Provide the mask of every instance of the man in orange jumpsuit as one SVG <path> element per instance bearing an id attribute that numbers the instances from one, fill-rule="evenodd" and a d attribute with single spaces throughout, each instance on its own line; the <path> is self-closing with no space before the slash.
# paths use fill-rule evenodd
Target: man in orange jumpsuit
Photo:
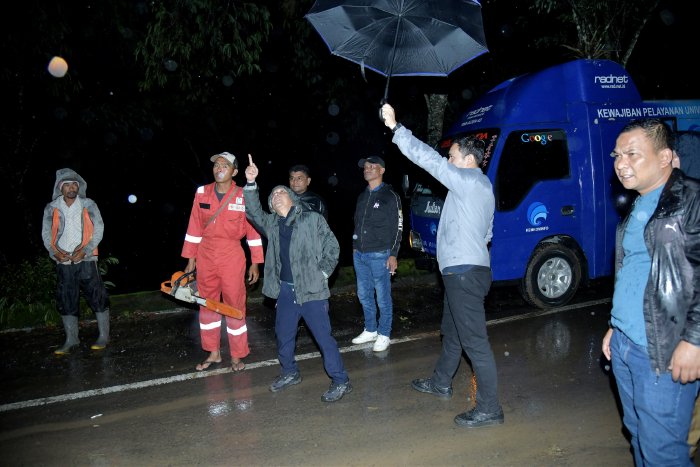
<path id="1" fill-rule="evenodd" d="M 199 319 L 202 348 L 211 353 L 204 361 L 196 366 L 196 371 L 202 371 L 221 364 L 220 342 L 222 318 L 225 318 L 233 371 L 243 370 L 245 366 L 241 359 L 247 356 L 249 352 L 245 314 L 246 300 L 245 277 L 246 257 L 240 241 L 245 235 L 250 250 L 252 263 L 248 271 L 248 284 L 256 283 L 259 277 L 258 264 L 263 262 L 263 250 L 261 236 L 246 219 L 245 206 L 242 189 L 233 182 L 233 177 L 238 173 L 236 157 L 226 151 L 211 157 L 215 182 L 198 188 L 195 195 L 181 256 L 188 259 L 185 274 L 196 269 L 198 294 L 205 298 L 223 302 L 242 311 L 244 315 L 242 319 L 225 317 L 200 305 Z"/>

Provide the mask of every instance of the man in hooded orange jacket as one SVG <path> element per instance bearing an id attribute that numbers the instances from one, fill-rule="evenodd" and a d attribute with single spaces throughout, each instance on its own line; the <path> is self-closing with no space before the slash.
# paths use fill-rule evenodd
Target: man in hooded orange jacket
<path id="1" fill-rule="evenodd" d="M 232 181 L 238 170 L 235 155 L 225 152 L 211 157 L 215 182 L 198 188 L 194 199 L 181 256 L 188 259 L 185 274 L 197 269 L 197 285 L 199 295 L 205 298 L 226 303 L 244 312 L 243 319 L 227 318 L 201 305 L 199 316 L 200 332 L 203 349 L 211 353 L 205 360 L 196 366 L 196 371 L 203 371 L 221 363 L 220 342 L 222 319 L 226 319 L 226 327 L 232 363 L 232 370 L 240 372 L 245 366 L 241 359 L 249 354 L 245 313 L 246 300 L 245 277 L 246 256 L 240 241 L 245 236 L 250 250 L 252 263 L 248 271 L 248 284 L 256 283 L 259 277 L 258 264 L 263 262 L 263 250 L 261 236 L 246 219 L 245 206 L 242 190 Z"/>

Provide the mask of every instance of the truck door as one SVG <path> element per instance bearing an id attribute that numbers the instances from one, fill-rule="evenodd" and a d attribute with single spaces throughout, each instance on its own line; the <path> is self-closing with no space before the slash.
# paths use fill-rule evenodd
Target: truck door
<path id="1" fill-rule="evenodd" d="M 586 150 L 581 147 L 570 148 L 567 127 L 544 128 L 518 128 L 509 132 L 504 142 L 494 178 L 494 190 L 496 201 L 496 211 L 494 221 L 494 235 L 491 249 L 494 280 L 522 279 L 523 296 L 530 302 L 541 307 L 552 306 L 567 302 L 575 292 L 581 279 L 582 267 L 577 245 L 582 235 L 582 223 L 586 222 L 581 213 L 581 166 L 570 163 L 569 150 Z M 577 140 L 574 146 L 582 144 Z"/>

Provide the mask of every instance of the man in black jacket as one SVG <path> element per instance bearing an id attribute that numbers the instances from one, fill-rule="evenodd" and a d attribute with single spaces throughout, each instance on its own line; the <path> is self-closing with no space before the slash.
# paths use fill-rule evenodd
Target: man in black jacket
<path id="1" fill-rule="evenodd" d="M 617 228 L 615 282 L 610 323 L 611 327 L 603 338 L 602 351 L 611 362 L 623 411 L 623 422 L 629 432 L 636 465 L 691 465 L 687 440 L 693 406 L 700 387 L 700 230 L 700 182 L 685 176 L 683 172 L 672 167 L 673 139 L 670 128 L 659 119 L 634 120 L 622 129 L 613 152 L 615 171 L 624 188 L 639 192 L 630 213 Z"/>
<path id="2" fill-rule="evenodd" d="M 306 165 L 298 164 L 289 168 L 289 185 L 293 192 L 298 195 L 303 207 L 308 210 L 319 212 L 328 222 L 328 211 L 325 202 L 322 197 L 315 193 L 308 190 L 308 187 L 311 182 L 310 170 Z"/>
<path id="3" fill-rule="evenodd" d="M 363 308 L 365 323 L 363 332 L 351 341 L 355 344 L 374 342 L 373 351 L 378 352 L 385 351 L 389 347 L 393 310 L 391 291 L 391 275 L 395 274 L 397 266 L 397 255 L 399 250 L 403 228 L 402 210 L 400 197 L 392 189 L 390 185 L 384 183 L 385 161 L 376 155 L 360 160 L 358 164 L 363 170 L 364 179 L 369 185 L 358 197 L 354 219 L 355 223 L 353 238 L 353 261 L 357 282 L 357 296 Z M 379 320 L 377 320 L 377 303 L 379 308 Z"/>

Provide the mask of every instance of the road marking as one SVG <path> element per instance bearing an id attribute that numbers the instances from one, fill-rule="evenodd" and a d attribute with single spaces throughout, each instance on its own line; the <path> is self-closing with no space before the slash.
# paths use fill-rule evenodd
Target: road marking
<path id="1" fill-rule="evenodd" d="M 19 409 L 23 409 L 76 400 L 102 395 L 147 388 L 178 382 L 191 380 L 224 374 L 233 372 L 230 368 L 222 368 L 216 370 L 190 373 L 145 381 L 85 391 L 0 405 L 0 413 Z M 606 298 L 555 308 L 516 315 L 505 318 L 486 321 L 488 326 L 496 325 L 536 317 L 609 303 L 611 302 L 611 298 Z M 391 344 L 397 344 L 415 341 L 431 337 L 439 336 L 440 330 L 420 333 L 400 338 L 391 339 Z M 276 358 L 252 363 L 246 363 L 246 371 L 271 366 L 279 364 Z M 370 348 L 374 344 L 368 343 L 343 347 L 339 349 L 342 354 Z M 320 352 L 311 352 L 295 356 L 297 361 L 321 358 Z"/>

